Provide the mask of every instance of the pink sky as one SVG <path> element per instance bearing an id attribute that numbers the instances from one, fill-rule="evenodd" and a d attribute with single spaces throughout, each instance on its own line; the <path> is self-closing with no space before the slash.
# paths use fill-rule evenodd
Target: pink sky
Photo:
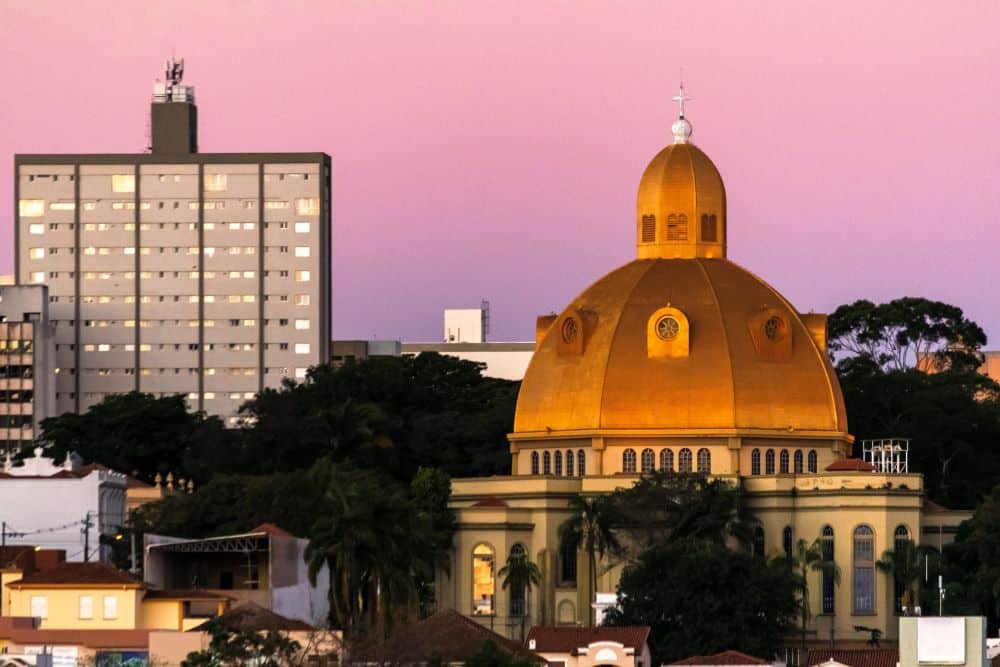
<path id="1" fill-rule="evenodd" d="M 645 163 L 668 141 L 678 70 L 684 69 L 695 142 L 713 158 L 725 178 L 729 196 L 730 258 L 769 280 L 801 310 L 827 311 L 848 300 L 925 296 L 958 304 L 1000 342 L 998 297 L 1000 234 L 1000 5 L 995 2 L 511 2 L 203 2 L 4 2 L 0 14 L 0 272 L 12 271 L 12 157 L 15 152 L 134 152 L 143 149 L 151 85 L 171 51 L 187 60 L 186 82 L 197 86 L 202 151 L 326 151 L 334 160 L 334 336 L 438 340 L 444 307 L 473 307 L 484 297 L 493 302 L 493 340 L 530 339 L 536 315 L 562 308 L 591 281 L 634 257 L 634 193 Z"/>

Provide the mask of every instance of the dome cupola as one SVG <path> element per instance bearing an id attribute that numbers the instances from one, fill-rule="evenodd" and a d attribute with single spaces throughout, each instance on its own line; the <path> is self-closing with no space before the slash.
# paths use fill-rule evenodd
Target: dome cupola
<path id="1" fill-rule="evenodd" d="M 673 98 L 680 106 L 679 116 L 672 126 L 674 141 L 655 156 L 644 171 L 639 186 L 637 200 L 637 255 L 638 259 L 661 258 L 717 258 L 726 256 L 726 198 L 724 185 L 718 170 L 706 154 L 690 142 L 692 127 L 684 113 L 684 104 L 688 99 L 681 84 L 679 95 Z"/>

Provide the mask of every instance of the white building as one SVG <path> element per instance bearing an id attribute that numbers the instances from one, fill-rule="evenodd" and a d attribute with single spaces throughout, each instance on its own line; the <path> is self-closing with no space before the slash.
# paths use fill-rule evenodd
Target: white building
<path id="1" fill-rule="evenodd" d="M 110 547 L 101 544 L 101 536 L 113 537 L 126 521 L 127 476 L 96 465 L 81 465 L 77 457 L 70 455 L 62 465 L 43 455 L 41 448 L 36 448 L 34 457 L 26 459 L 21 466 L 15 466 L 9 455 L 5 459 L 0 477 L 0 515 L 4 545 L 28 545 L 51 549 L 64 549 L 68 561 L 100 560 L 107 561 L 110 556 Z"/>
<path id="2" fill-rule="evenodd" d="M 330 336 L 330 157 L 324 153 L 240 153 L 215 154 L 197 153 L 197 110 L 192 87 L 179 84 L 181 73 L 172 63 L 166 83 L 156 84 L 151 110 L 152 151 L 140 154 L 15 155 L 14 190 L 18 205 L 15 226 L 15 274 L 18 285 L 48 284 L 51 320 L 55 326 L 58 412 L 81 412 L 110 394 L 140 391 L 161 395 L 186 394 L 193 408 L 231 418 L 241 404 L 266 387 L 278 387 L 286 377 L 304 378 L 308 367 L 328 361 Z"/>

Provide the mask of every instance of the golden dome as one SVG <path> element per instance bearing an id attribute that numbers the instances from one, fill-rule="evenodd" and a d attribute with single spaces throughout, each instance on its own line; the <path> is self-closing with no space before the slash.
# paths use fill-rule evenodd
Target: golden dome
<path id="1" fill-rule="evenodd" d="M 520 389 L 512 440 L 591 433 L 596 436 L 626 431 L 686 435 L 791 435 L 848 440 L 846 413 L 839 384 L 825 349 L 825 315 L 800 315 L 778 292 L 750 272 L 725 259 L 726 235 L 725 189 L 718 171 L 704 152 L 687 142 L 692 128 L 682 115 L 673 127 L 676 142 L 655 156 L 642 176 L 637 201 L 637 259 L 603 277 L 578 296 L 560 315 L 539 319 L 539 342 Z"/>

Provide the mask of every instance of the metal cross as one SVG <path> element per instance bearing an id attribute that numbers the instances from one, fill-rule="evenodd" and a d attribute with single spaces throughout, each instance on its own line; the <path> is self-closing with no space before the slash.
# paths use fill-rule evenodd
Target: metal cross
<path id="1" fill-rule="evenodd" d="M 672 100 L 679 103 L 679 118 L 685 118 L 685 102 L 695 99 L 686 95 L 684 89 L 683 82 L 681 82 L 678 95 L 673 97 Z"/>

